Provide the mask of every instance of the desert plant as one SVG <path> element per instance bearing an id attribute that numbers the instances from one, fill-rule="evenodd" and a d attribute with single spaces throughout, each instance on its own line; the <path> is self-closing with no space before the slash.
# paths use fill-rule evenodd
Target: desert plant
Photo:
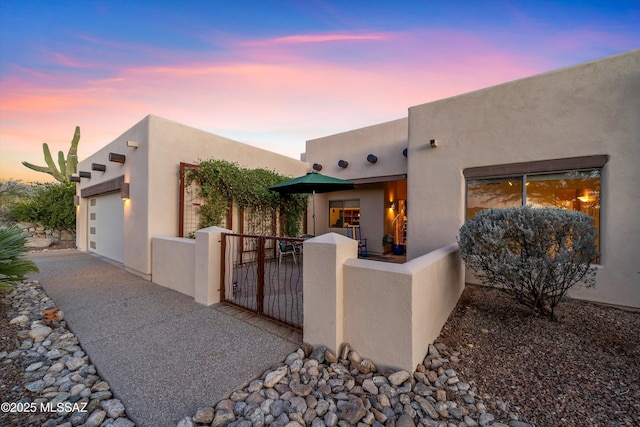
<path id="1" fill-rule="evenodd" d="M 20 258 L 27 251 L 26 242 L 27 238 L 20 228 L 14 227 L 0 227 L 0 290 L 4 290 L 12 284 L 26 279 L 26 274 L 39 271 L 38 268 L 32 261 Z"/>
<path id="2" fill-rule="evenodd" d="M 77 149 L 80 138 L 80 127 L 76 126 L 75 130 L 67 156 L 67 160 L 65 160 L 63 151 L 58 151 L 58 161 L 59 171 L 54 162 L 47 143 L 43 143 L 44 158 L 47 166 L 39 166 L 26 162 L 22 162 L 23 165 L 33 170 L 49 174 L 53 176 L 58 182 L 69 182 L 69 177 L 77 172 L 77 166 L 78 162 L 77 155 Z"/>
<path id="3" fill-rule="evenodd" d="M 55 183 L 35 184 L 33 194 L 24 199 L 13 204 L 10 209 L 10 215 L 19 221 L 30 222 L 34 222 L 57 229 L 75 229 L 75 219 L 74 196 L 76 193 L 75 184 L 67 182 L 68 183 Z"/>
<path id="4" fill-rule="evenodd" d="M 4 223 L 12 220 L 10 213 L 11 206 L 17 202 L 29 196 L 33 191 L 33 187 L 19 180 L 16 180 L 10 179 L 6 181 L 0 181 L 0 222 Z"/>
<path id="5" fill-rule="evenodd" d="M 519 302 L 528 306 L 553 319 L 555 307 L 566 294 L 570 288 L 581 282 L 588 287 L 595 286 L 595 267 L 591 264 L 597 257 L 595 228 L 591 217 L 583 213 L 556 208 L 536 208 L 523 206 L 505 209 L 488 209 L 479 213 L 461 227 L 458 239 L 461 256 L 467 265 L 483 283 L 503 288 Z"/>
<path id="6" fill-rule="evenodd" d="M 186 178 L 187 184 L 196 181 L 200 184 L 199 195 L 205 201 L 200 208 L 201 219 L 199 226 L 203 228 L 221 224 L 232 202 L 236 202 L 239 207 L 249 207 L 267 212 L 278 209 L 284 220 L 284 233 L 288 236 L 297 236 L 307 203 L 308 195 L 304 194 L 290 194 L 286 195 L 268 190 L 269 186 L 290 179 L 273 171 L 260 168 L 252 169 L 242 167 L 235 163 L 222 160 L 213 159 L 201 162 L 199 168 L 190 169 Z"/>

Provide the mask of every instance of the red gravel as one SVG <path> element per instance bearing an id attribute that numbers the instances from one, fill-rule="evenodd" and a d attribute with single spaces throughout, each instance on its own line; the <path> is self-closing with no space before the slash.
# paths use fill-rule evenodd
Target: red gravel
<path id="1" fill-rule="evenodd" d="M 516 303 L 501 290 L 477 286 L 467 286 L 456 308 L 449 318 L 438 340 L 462 354 L 456 368 L 462 379 L 477 387 L 480 395 L 491 395 L 497 410 L 489 409 L 504 423 L 508 423 L 508 412 L 517 414 L 520 420 L 536 426 L 640 426 L 640 312 L 625 310 L 572 300 L 562 301 L 556 309 L 557 321 L 551 321 L 536 315 L 529 309 Z"/>

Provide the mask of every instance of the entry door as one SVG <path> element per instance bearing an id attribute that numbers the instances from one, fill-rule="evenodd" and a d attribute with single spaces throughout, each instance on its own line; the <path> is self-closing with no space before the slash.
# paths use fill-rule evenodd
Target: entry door
<path id="1" fill-rule="evenodd" d="M 119 193 L 105 195 L 89 199 L 89 222 L 88 220 L 89 251 L 93 252 L 119 262 L 123 263 L 124 243 L 124 203 Z"/>

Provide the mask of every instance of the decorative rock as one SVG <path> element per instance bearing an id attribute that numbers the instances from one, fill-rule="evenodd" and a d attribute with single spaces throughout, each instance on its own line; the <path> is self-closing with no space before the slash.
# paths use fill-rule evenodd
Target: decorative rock
<path id="1" fill-rule="evenodd" d="M 396 423 L 396 427 L 415 427 L 416 425 L 412 418 L 408 415 L 406 414 L 402 414 L 399 418 Z"/>
<path id="2" fill-rule="evenodd" d="M 352 425 L 356 425 L 366 414 L 366 410 L 363 403 L 361 399 L 353 398 L 346 403 L 342 406 L 339 418 L 346 421 Z"/>
<path id="3" fill-rule="evenodd" d="M 9 324 L 21 324 L 28 323 L 30 320 L 28 316 L 24 315 L 19 315 L 10 320 Z"/>
<path id="4" fill-rule="evenodd" d="M 30 338 L 31 338 L 36 342 L 40 342 L 44 340 L 50 333 L 51 335 L 52 330 L 50 327 L 46 326 L 38 325 L 40 326 L 36 326 L 30 330 L 28 334 Z"/>
<path id="5" fill-rule="evenodd" d="M 211 424 L 211 427 L 220 427 L 225 426 L 230 423 L 236 420 L 234 413 L 230 411 L 217 411 L 215 416 Z"/>
<path id="6" fill-rule="evenodd" d="M 85 423 L 83 427 L 97 427 L 101 425 L 106 416 L 106 412 L 102 410 L 95 410 L 88 418 Z"/>
<path id="7" fill-rule="evenodd" d="M 32 392 L 38 392 L 43 390 L 46 386 L 44 381 L 42 380 L 37 380 L 37 381 L 30 383 L 26 384 L 25 387 L 28 390 Z"/>
<path id="8" fill-rule="evenodd" d="M 481 427 L 485 427 L 493 424 L 493 422 L 495 419 L 493 415 L 485 412 L 486 413 L 482 413 L 478 419 L 478 423 Z"/>
<path id="9" fill-rule="evenodd" d="M 411 378 L 411 374 L 408 372 L 404 370 L 400 371 L 399 371 L 392 374 L 388 377 L 390 383 L 395 386 L 398 386 L 402 384 L 410 378 Z"/>
<path id="10" fill-rule="evenodd" d="M 271 388 L 275 386 L 288 372 L 288 366 L 283 366 L 274 371 L 270 372 L 265 378 L 264 383 L 264 387 Z"/>
<path id="11" fill-rule="evenodd" d="M 66 361 L 65 365 L 70 371 L 74 371 L 78 369 L 85 364 L 85 362 L 82 358 L 76 357 L 71 357 Z"/>
<path id="12" fill-rule="evenodd" d="M 125 408 L 123 404 L 117 399 L 113 399 L 109 400 L 103 401 L 101 403 L 102 408 L 106 411 L 108 417 L 114 419 L 118 418 L 124 414 Z"/>

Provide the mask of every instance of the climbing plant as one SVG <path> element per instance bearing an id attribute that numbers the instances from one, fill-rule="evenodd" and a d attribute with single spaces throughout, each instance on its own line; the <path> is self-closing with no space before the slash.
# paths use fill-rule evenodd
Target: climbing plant
<path id="1" fill-rule="evenodd" d="M 242 167 L 235 163 L 213 159 L 200 162 L 200 167 L 189 169 L 186 176 L 187 184 L 196 181 L 200 184 L 199 196 L 206 202 L 200 208 L 200 228 L 223 224 L 231 203 L 235 202 L 239 207 L 265 211 L 276 210 L 284 219 L 284 233 L 288 236 L 295 236 L 299 234 L 299 227 L 303 217 L 309 196 L 302 194 L 283 195 L 269 190 L 269 186 L 290 179 L 273 171 L 260 168 L 252 169 Z"/>

